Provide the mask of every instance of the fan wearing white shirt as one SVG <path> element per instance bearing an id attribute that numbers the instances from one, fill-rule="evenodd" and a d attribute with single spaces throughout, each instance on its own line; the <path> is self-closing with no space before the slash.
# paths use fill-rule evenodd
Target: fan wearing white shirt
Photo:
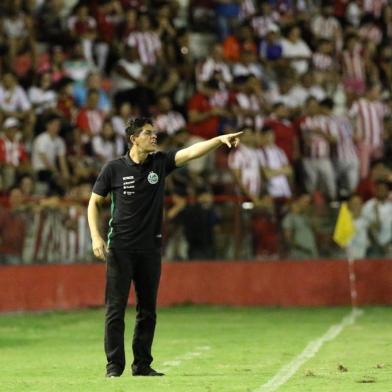
<path id="1" fill-rule="evenodd" d="M 24 89 L 19 85 L 18 85 L 16 77 L 10 72 L 4 73 L 0 87 L 0 113 L 5 117 L 12 117 L 21 120 L 26 120 L 26 124 L 30 125 L 34 123 L 35 116 L 31 109 L 31 104 Z"/>
<path id="2" fill-rule="evenodd" d="M 371 250 L 372 256 L 384 256 L 390 254 L 392 245 L 392 202 L 388 200 L 389 192 L 389 183 L 385 181 L 378 181 L 376 184 L 375 193 L 375 197 L 367 201 L 364 206 L 362 212 L 362 216 L 369 224 L 369 234 L 371 242 Z"/>
<path id="3" fill-rule="evenodd" d="M 32 166 L 34 171 L 37 175 L 39 181 L 47 184 L 48 188 L 49 194 L 63 194 L 69 178 L 68 166 L 66 160 L 66 146 L 64 141 L 59 135 L 61 124 L 61 118 L 54 114 L 47 118 L 46 123 L 46 130 L 35 138 L 33 142 L 32 155 Z"/>
<path id="4" fill-rule="evenodd" d="M 93 156 L 99 160 L 101 164 L 114 159 L 117 157 L 122 156 L 125 152 L 125 143 L 123 138 L 119 136 L 114 132 L 112 124 L 109 120 L 105 120 L 103 124 L 102 130 L 100 134 L 94 136 L 92 140 L 92 148 Z"/>
<path id="5" fill-rule="evenodd" d="M 281 198 L 286 199 L 291 198 L 292 194 L 289 183 L 292 174 L 292 170 L 285 152 L 275 144 L 275 137 L 273 129 L 268 126 L 264 126 L 261 131 L 262 133 L 262 148 L 258 149 L 258 153 L 263 175 L 267 181 L 267 190 L 269 195 L 273 198 Z"/>
<path id="6" fill-rule="evenodd" d="M 299 27 L 294 25 L 295 26 L 290 27 L 286 36 L 281 42 L 282 46 L 282 57 L 290 61 L 291 66 L 297 73 L 301 75 L 307 72 L 309 68 L 309 62 L 311 58 L 312 53 L 309 47 L 305 41 L 301 37 L 301 31 Z"/>

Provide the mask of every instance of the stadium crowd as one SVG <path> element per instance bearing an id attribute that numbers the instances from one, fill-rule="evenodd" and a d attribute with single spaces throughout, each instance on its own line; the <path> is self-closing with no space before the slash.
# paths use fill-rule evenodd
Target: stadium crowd
<path id="1" fill-rule="evenodd" d="M 82 260 L 89 252 L 88 232 L 83 204 L 100 169 L 105 162 L 126 152 L 125 126 L 129 118 L 140 116 L 152 118 L 158 133 L 159 149 L 175 149 L 233 130 L 244 130 L 241 146 L 232 152 L 222 149 L 175 172 L 168 180 L 166 257 L 170 259 L 282 257 L 302 258 L 337 257 L 340 251 L 332 244 L 331 235 L 339 201 L 348 199 L 357 230 L 352 246 L 356 257 L 391 255 L 392 240 L 392 203 L 389 193 L 392 176 L 392 3 L 386 0 L 264 0 L 89 0 L 3 0 L 0 5 L 0 189 L 3 205 L 0 211 L 0 262 L 13 263 L 22 258 L 28 260 Z"/>

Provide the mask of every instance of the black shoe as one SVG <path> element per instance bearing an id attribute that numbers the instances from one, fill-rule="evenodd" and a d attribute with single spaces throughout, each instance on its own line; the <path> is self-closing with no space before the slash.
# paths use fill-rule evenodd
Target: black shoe
<path id="1" fill-rule="evenodd" d="M 156 371 L 150 367 L 149 367 L 138 370 L 132 370 L 132 375 L 135 376 L 164 376 L 164 373 L 161 373 Z"/>

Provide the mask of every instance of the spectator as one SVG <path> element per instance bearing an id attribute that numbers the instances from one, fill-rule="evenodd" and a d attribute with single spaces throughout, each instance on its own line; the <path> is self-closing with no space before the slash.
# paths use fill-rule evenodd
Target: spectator
<path id="1" fill-rule="evenodd" d="M 67 23 L 67 27 L 69 31 L 72 38 L 80 40 L 83 48 L 84 58 L 92 64 L 94 64 L 93 55 L 93 43 L 96 36 L 96 22 L 94 18 L 89 15 L 89 10 L 87 4 L 79 3 L 75 8 L 73 13 L 68 19 Z"/>
<path id="2" fill-rule="evenodd" d="M 98 90 L 99 94 L 98 109 L 105 113 L 109 113 L 111 109 L 111 103 L 108 94 L 102 86 L 102 78 L 99 72 L 94 71 L 90 73 L 87 77 L 86 81 L 82 81 L 82 82 L 75 85 L 73 93 L 75 101 L 78 107 L 83 107 L 86 103 L 88 92 L 91 88 L 92 89 Z"/>
<path id="3" fill-rule="evenodd" d="M 241 143 L 235 151 L 231 151 L 228 158 L 228 165 L 232 172 L 236 184 L 241 193 L 247 197 L 257 206 L 264 206 L 263 195 L 265 186 L 261 173 L 261 166 L 260 157 L 255 148 L 256 138 L 254 131 L 250 127 L 245 127 L 241 129 L 244 132 L 241 139 Z"/>
<path id="4" fill-rule="evenodd" d="M 292 175 L 292 169 L 286 155 L 283 150 L 278 147 L 275 143 L 275 136 L 272 128 L 268 126 L 264 126 L 262 130 L 262 147 L 258 149 L 260 162 L 263 175 L 267 182 L 266 186 L 268 194 L 274 199 L 291 199 L 292 193 L 289 182 L 290 183 Z"/>
<path id="5" fill-rule="evenodd" d="M 76 120 L 76 124 L 80 132 L 81 143 L 84 145 L 90 141 L 92 136 L 98 135 L 102 131 L 103 123 L 105 118 L 105 114 L 98 108 L 100 94 L 99 96 L 99 90 L 93 89 L 88 90 L 86 106 L 80 110 L 77 116 Z"/>
<path id="6" fill-rule="evenodd" d="M 371 160 L 381 158 L 383 150 L 384 124 L 384 118 L 390 113 L 390 109 L 386 104 L 381 101 L 381 86 L 378 84 L 372 84 L 367 91 L 366 95 L 355 101 L 350 109 L 349 115 L 356 121 L 356 138 L 358 151 L 360 162 L 360 174 L 362 179 L 368 175 L 369 167 Z"/>
<path id="7" fill-rule="evenodd" d="M 319 183 L 321 183 L 322 191 L 324 191 L 330 200 L 335 200 L 337 195 L 335 176 L 331 160 L 331 148 L 336 142 L 337 135 L 335 127 L 330 118 L 330 109 L 325 101 L 324 105 L 317 107 L 307 106 L 310 110 L 307 116 L 301 126 L 302 136 L 304 144 L 304 154 L 302 162 L 305 174 L 305 186 L 308 193 L 312 194 L 315 190 L 319 190 Z"/>
<path id="8" fill-rule="evenodd" d="M 378 181 L 376 184 L 375 193 L 375 197 L 367 201 L 364 206 L 362 212 L 362 217 L 367 220 L 369 227 L 370 245 L 369 256 L 380 257 L 390 255 L 392 240 L 392 202 L 388 200 L 389 192 L 389 183 L 384 181 Z"/>
<path id="9" fill-rule="evenodd" d="M 329 3 L 324 3 L 321 8 L 321 13 L 312 19 L 311 25 L 311 29 L 315 39 L 321 39 L 332 40 L 335 44 L 335 48 L 341 48 L 342 42 L 342 33 L 340 24 L 337 18 L 333 14 L 333 6 L 328 4 Z"/>
<path id="10" fill-rule="evenodd" d="M 98 68 L 101 72 L 105 72 L 108 67 L 108 60 L 110 57 L 111 48 L 117 48 L 116 35 L 116 30 L 118 27 L 119 22 L 122 18 L 123 12 L 120 2 L 111 0 L 106 1 L 101 1 L 93 7 L 93 14 L 97 23 L 97 39 L 95 44 L 96 62 Z"/>
<path id="11" fill-rule="evenodd" d="M 348 92 L 360 94 L 364 92 L 366 81 L 366 61 L 363 50 L 358 38 L 355 34 L 351 34 L 346 36 L 343 50 L 341 54 L 341 64 L 344 84 Z"/>
<path id="12" fill-rule="evenodd" d="M 8 45 L 8 63 L 11 68 L 17 55 L 24 51 L 29 50 L 33 57 L 36 55 L 36 47 L 34 39 L 34 26 L 31 17 L 23 12 L 21 8 L 21 4 L 16 2 L 10 2 L 8 7 L 8 12 L 3 21 L 3 25 L 4 33 L 7 39 Z"/>
<path id="13" fill-rule="evenodd" d="M 366 257 L 369 246 L 369 224 L 368 220 L 364 218 L 362 213 L 363 209 L 363 202 L 360 196 L 356 195 L 352 195 L 349 200 L 348 205 L 350 211 L 352 215 L 355 230 L 355 234 L 348 245 L 347 250 L 347 256 L 352 259 L 356 260 L 359 259 L 363 259 Z"/>
<path id="14" fill-rule="evenodd" d="M 241 59 L 241 57 L 245 51 L 250 52 L 256 55 L 257 47 L 252 30 L 247 24 L 245 24 L 236 29 L 234 34 L 227 37 L 223 43 L 223 53 L 225 59 L 231 62 L 239 62 Z"/>
<path id="15" fill-rule="evenodd" d="M 149 107 L 154 101 L 154 94 L 151 88 L 152 87 L 146 78 L 145 69 L 140 60 L 138 52 L 135 48 L 126 46 L 124 53 L 124 57 L 118 61 L 112 72 L 112 90 L 114 97 L 115 105 L 118 106 L 123 102 L 128 102 L 134 106 L 138 107 L 141 114 L 145 115 L 149 114 Z"/>
<path id="16" fill-rule="evenodd" d="M 215 233 L 218 227 L 219 219 L 213 204 L 213 197 L 210 191 L 205 188 L 196 188 L 195 199 L 194 203 L 187 203 L 185 199 L 177 196 L 174 197 L 175 203 L 174 208 L 168 211 L 167 215 L 169 219 L 174 219 L 183 226 L 185 238 L 187 243 L 187 258 L 191 260 L 210 260 L 215 258 Z M 203 227 L 203 230 L 195 230 L 195 227 Z"/>
<path id="17" fill-rule="evenodd" d="M 69 177 L 69 173 L 66 158 L 66 148 L 64 140 L 59 135 L 61 123 L 61 118 L 56 115 L 52 115 L 47 118 L 45 131 L 36 137 L 33 143 L 32 158 L 32 167 L 37 176 L 38 181 L 47 185 L 46 192 L 50 194 L 63 194 Z"/>
<path id="18" fill-rule="evenodd" d="M 66 76 L 70 77 L 73 81 L 77 82 L 81 82 L 85 80 L 94 67 L 85 56 L 83 46 L 80 41 L 74 44 L 71 51 L 70 56 L 65 60 L 63 65 L 64 71 Z"/>
<path id="19" fill-rule="evenodd" d="M 153 31 L 151 24 L 151 20 L 148 14 L 144 13 L 139 14 L 138 21 L 138 30 L 130 34 L 127 40 L 127 44 L 129 47 L 136 48 L 138 52 L 140 60 L 143 65 L 155 65 L 159 56 L 161 55 L 162 43 L 160 38 L 157 32 Z"/>
<path id="20" fill-rule="evenodd" d="M 260 11 L 253 16 L 251 20 L 251 25 L 257 37 L 261 40 L 267 37 L 268 34 L 272 31 L 276 32 L 279 30 L 278 25 L 280 17 L 279 13 L 272 10 L 271 5 L 267 2 L 262 2 L 260 5 Z"/>
<path id="21" fill-rule="evenodd" d="M 15 75 L 10 72 L 3 73 L 2 83 L 0 86 L 0 114 L 4 117 L 14 117 L 22 121 L 25 120 L 27 124 L 31 124 L 34 118 L 31 108 L 31 104 L 24 89 L 19 85 Z"/>
<path id="22" fill-rule="evenodd" d="M 290 211 L 283 220 L 282 224 L 284 231 L 284 236 L 289 249 L 289 253 L 288 255 L 290 259 L 314 259 L 318 257 L 318 252 L 314 233 L 309 218 L 309 208 L 311 200 L 310 195 L 302 195 L 297 199 L 292 201 L 290 207 Z"/>
<path id="23" fill-rule="evenodd" d="M 289 108 L 282 103 L 276 103 L 272 108 L 271 115 L 265 120 L 264 125 L 267 126 L 273 130 L 276 143 L 277 146 L 283 150 L 288 159 L 290 163 L 292 163 L 299 158 L 299 145 L 298 134 L 294 126 L 290 120 L 289 115 Z"/>
<path id="24" fill-rule="evenodd" d="M 52 86 L 52 81 L 50 72 L 45 72 L 38 76 L 37 83 L 29 88 L 28 93 L 29 99 L 32 105 L 34 110 L 37 115 L 41 115 L 48 111 L 56 109 L 57 103 L 57 95 L 55 91 Z"/>
<path id="25" fill-rule="evenodd" d="M 261 86 L 260 82 L 254 77 L 250 75 L 236 77 L 233 84 L 234 90 L 231 100 L 231 108 L 236 117 L 236 121 L 237 127 L 247 126 L 254 129 L 259 130 L 262 128 L 264 120 L 262 114 L 266 106 L 265 102 L 262 95 Z"/>
<path id="26" fill-rule="evenodd" d="M 217 136 L 220 130 L 220 123 L 221 117 L 225 117 L 229 114 L 225 108 L 228 102 L 228 94 L 219 90 L 219 86 L 217 80 L 212 80 L 202 86 L 204 88 L 199 88 L 189 101 L 187 106 L 188 112 L 188 128 L 190 133 L 206 139 Z"/>
<path id="27" fill-rule="evenodd" d="M 270 68 L 279 61 L 282 57 L 283 50 L 281 41 L 279 35 L 279 28 L 273 25 L 269 27 L 265 37 L 260 43 L 259 48 L 259 54 L 262 61 Z"/>
<path id="28" fill-rule="evenodd" d="M 26 149 L 23 143 L 21 143 L 18 136 L 20 136 L 20 128 L 19 121 L 15 118 L 8 117 L 3 124 L 3 135 L 0 136 L 0 181 L 0 189 L 4 191 L 9 189 L 14 184 L 18 174 L 22 171 L 27 169 L 28 157 Z"/>
<path id="29" fill-rule="evenodd" d="M 292 68 L 300 75 L 301 75 L 307 72 L 309 67 L 309 60 L 311 57 L 312 52 L 307 44 L 301 37 L 301 31 L 299 27 L 294 25 L 288 28 L 286 36 L 281 42 L 282 44 L 282 57 L 288 60 Z"/>
<path id="30" fill-rule="evenodd" d="M 134 107 L 132 107 L 130 103 L 126 102 L 122 102 L 118 108 L 117 114 L 113 115 L 111 120 L 114 131 L 116 135 L 121 136 L 125 141 L 126 137 L 125 129 L 130 118 L 134 117 L 138 117 Z"/>
<path id="31" fill-rule="evenodd" d="M 232 80 L 232 76 L 229 65 L 225 61 L 223 55 L 223 48 L 221 44 L 216 44 L 212 49 L 211 55 L 203 62 L 197 66 L 196 71 L 196 80 L 199 82 L 206 82 L 214 78 L 219 80 L 226 84 L 230 84 Z"/>
<path id="32" fill-rule="evenodd" d="M 177 111 L 172 110 L 172 104 L 170 98 L 167 96 L 161 96 L 158 100 L 158 112 L 155 117 L 154 124 L 158 132 L 166 132 L 170 135 L 172 135 L 178 131 L 186 126 L 186 121 L 183 115 Z"/>
<path id="33" fill-rule="evenodd" d="M 73 80 L 67 77 L 65 77 L 61 79 L 56 83 L 57 97 L 57 110 L 61 115 L 66 122 L 74 124 L 78 112 L 75 101 L 73 97 Z"/>
<path id="34" fill-rule="evenodd" d="M 241 9 L 241 5 L 239 1 L 216 0 L 215 11 L 218 33 L 220 41 L 223 41 L 233 30 L 238 22 L 240 14 Z"/>
<path id="35" fill-rule="evenodd" d="M 37 31 L 37 36 L 40 42 L 46 43 L 50 46 L 57 45 L 68 45 L 71 40 L 64 27 L 65 26 L 64 15 L 64 2 L 56 0 L 50 0 L 42 3 L 42 4 L 38 12 L 38 24 L 40 28 Z"/>
<path id="36" fill-rule="evenodd" d="M 125 152 L 125 146 L 124 139 L 120 137 L 114 132 L 112 124 L 109 120 L 105 120 L 102 127 L 102 132 L 93 136 L 92 141 L 92 154 L 94 158 L 98 160 L 97 165 L 99 168 L 105 163 L 117 157 L 122 156 Z"/>
<path id="37" fill-rule="evenodd" d="M 343 115 L 338 116 L 333 116 L 332 119 L 336 126 L 337 136 L 336 143 L 336 147 L 334 151 L 334 162 L 339 194 L 342 197 L 346 197 L 354 192 L 358 185 L 359 181 L 359 161 L 355 146 L 354 135 L 354 129 L 350 120 L 347 116 Z M 327 101 L 331 109 L 333 105 L 332 101 Z"/>
<path id="38" fill-rule="evenodd" d="M 8 200 L 9 206 L 5 208 L 0 206 L 0 265 L 16 265 L 22 263 L 22 255 L 27 226 L 27 219 L 24 213 L 23 196 L 20 190 L 16 188 L 14 188 L 10 191 Z"/>

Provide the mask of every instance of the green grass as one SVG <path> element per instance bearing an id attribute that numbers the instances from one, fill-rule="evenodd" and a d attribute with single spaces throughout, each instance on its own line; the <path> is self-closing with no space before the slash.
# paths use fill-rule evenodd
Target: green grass
<path id="1" fill-rule="evenodd" d="M 346 308 L 309 309 L 285 309 L 198 307 L 189 306 L 164 309 L 160 309 L 153 353 L 155 358 L 154 365 L 155 369 L 166 368 L 168 373 L 162 378 L 134 378 L 129 374 L 131 330 L 133 326 L 134 311 L 130 310 L 127 315 L 127 341 L 128 367 L 122 377 L 117 379 L 105 379 L 105 358 L 103 352 L 103 309 L 72 312 L 60 312 L 34 314 L 0 315 L 0 391 L 57 392 L 75 391 L 80 392 L 113 392 L 138 391 L 145 392 L 209 391 L 213 392 L 238 391 L 253 391 L 269 380 L 282 367 L 298 355 L 310 341 L 323 335 L 332 324 L 338 323 L 350 310 Z M 278 391 L 319 392 L 327 391 L 336 392 L 367 391 L 392 392 L 392 308 L 366 308 L 364 313 L 354 325 L 349 326 L 334 340 L 325 344 L 315 357 L 306 362 L 288 382 L 280 387 Z M 348 371 L 339 370 L 338 365 L 343 365 Z"/>

